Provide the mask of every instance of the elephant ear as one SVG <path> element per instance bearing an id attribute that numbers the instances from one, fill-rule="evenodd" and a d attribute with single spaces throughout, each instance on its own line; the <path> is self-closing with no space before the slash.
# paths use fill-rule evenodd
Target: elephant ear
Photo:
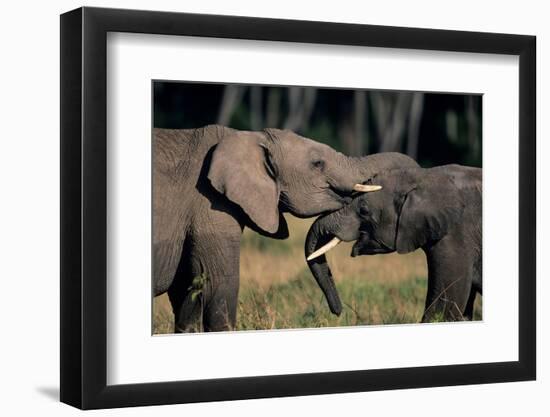
<path id="1" fill-rule="evenodd" d="M 276 170 L 272 163 L 268 149 L 260 143 L 260 135 L 252 132 L 240 132 L 224 137 L 217 145 L 213 153 L 208 175 L 209 180 L 214 188 L 233 202 L 240 206 L 253 222 L 261 229 L 270 234 L 276 233 L 279 229 L 280 218 L 285 219 L 278 212 L 279 188 L 276 178 Z M 286 224 L 280 227 L 286 228 Z"/>
<path id="2" fill-rule="evenodd" d="M 464 205 L 458 189 L 450 178 L 438 176 L 420 182 L 407 192 L 402 203 L 397 226 L 395 247 L 398 253 L 402 254 L 411 252 L 422 247 L 428 243 L 440 240 L 460 221 L 464 210 Z"/>

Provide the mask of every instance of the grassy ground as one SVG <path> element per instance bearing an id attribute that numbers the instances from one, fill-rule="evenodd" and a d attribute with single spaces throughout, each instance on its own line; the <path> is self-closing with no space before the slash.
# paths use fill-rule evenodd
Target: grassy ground
<path id="1" fill-rule="evenodd" d="M 329 253 L 328 257 L 344 307 L 340 318 L 332 315 L 320 289 L 317 285 L 304 260 L 303 247 L 306 234 L 312 220 L 302 220 L 287 216 L 291 237 L 282 241 L 265 238 L 249 230 L 245 230 L 241 245 L 241 282 L 237 323 L 237 330 L 327 327 L 374 324 L 418 323 L 422 315 L 426 293 L 426 263 L 424 253 L 419 251 L 406 255 L 391 254 L 350 258 L 351 243 L 342 243 Z M 164 295 L 154 299 L 153 330 L 155 334 L 173 332 L 173 318 L 168 298 Z M 481 320 L 481 299 L 477 296 L 474 319 Z"/>

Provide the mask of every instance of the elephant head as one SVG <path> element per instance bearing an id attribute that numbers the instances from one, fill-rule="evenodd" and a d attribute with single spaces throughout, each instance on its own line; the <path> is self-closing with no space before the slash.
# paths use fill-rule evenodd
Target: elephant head
<path id="1" fill-rule="evenodd" d="M 445 166 L 431 169 L 414 168 L 390 170 L 375 176 L 370 180 L 383 187 L 379 191 L 359 196 L 339 211 L 318 218 L 311 227 L 306 238 L 305 252 L 309 267 L 327 299 L 331 311 L 338 316 L 341 312 L 342 306 L 326 259 L 325 253 L 342 241 L 356 241 L 352 249 L 351 256 L 392 253 L 390 252 L 406 253 L 425 247 L 443 238 L 454 226 L 460 222 L 464 207 L 457 188 L 451 176 L 445 174 Z"/>
<path id="2" fill-rule="evenodd" d="M 213 187 L 234 203 L 240 206 L 253 223 L 262 231 L 284 237 L 288 235 L 286 224 L 280 212 L 287 211 L 298 217 L 308 217 L 341 209 L 352 193 L 368 190 L 373 187 L 362 185 L 367 176 L 365 165 L 357 158 L 350 158 L 321 143 L 300 136 L 288 130 L 267 129 L 261 132 L 232 131 L 221 138 L 213 153 L 208 173 L 208 177 Z"/>

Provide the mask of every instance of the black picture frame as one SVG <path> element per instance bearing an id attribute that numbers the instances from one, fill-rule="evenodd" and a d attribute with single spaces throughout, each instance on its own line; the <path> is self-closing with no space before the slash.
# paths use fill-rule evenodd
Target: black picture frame
<path id="1" fill-rule="evenodd" d="M 86 409 L 337 393 L 532 380 L 536 378 L 536 254 L 536 130 L 536 38 L 532 36 L 271 19 L 96 8 L 84 7 L 61 15 L 61 355 L 61 401 L 79 408 Z M 506 362 L 299 374 L 107 386 L 106 299 L 107 188 L 106 97 L 106 41 L 108 32 L 122 32 L 278 41 L 515 55 L 519 57 L 519 328 L 519 361 Z"/>

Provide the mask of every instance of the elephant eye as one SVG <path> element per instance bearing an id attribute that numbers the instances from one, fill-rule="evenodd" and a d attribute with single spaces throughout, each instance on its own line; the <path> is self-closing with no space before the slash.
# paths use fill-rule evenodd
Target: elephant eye
<path id="1" fill-rule="evenodd" d="M 324 168 L 325 164 L 326 163 L 322 160 L 318 159 L 312 161 L 312 167 L 316 168 L 317 169 L 322 170 Z"/>

